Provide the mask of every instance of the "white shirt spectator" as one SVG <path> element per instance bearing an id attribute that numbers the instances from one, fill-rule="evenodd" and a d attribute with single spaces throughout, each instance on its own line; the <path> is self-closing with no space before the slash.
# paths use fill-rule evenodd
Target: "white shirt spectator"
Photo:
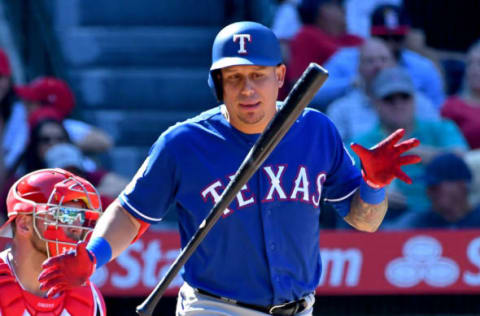
<path id="1" fill-rule="evenodd" d="M 6 167 L 9 169 L 13 167 L 23 153 L 27 145 L 29 137 L 29 129 L 27 121 L 27 113 L 24 106 L 21 102 L 17 102 L 13 105 L 10 118 L 8 120 L 5 125 L 3 144 L 3 149 L 5 153 L 4 162 Z"/>
<path id="2" fill-rule="evenodd" d="M 277 8 L 274 17 L 273 21 L 272 30 L 275 34 L 280 40 L 289 40 L 295 36 L 299 30 L 302 24 L 297 10 L 297 6 L 300 1 L 298 0 L 287 0 L 280 4 Z"/>

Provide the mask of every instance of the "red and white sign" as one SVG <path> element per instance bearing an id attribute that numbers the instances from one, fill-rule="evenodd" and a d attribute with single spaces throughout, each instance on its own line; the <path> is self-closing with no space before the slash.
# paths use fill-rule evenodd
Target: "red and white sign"
<path id="1" fill-rule="evenodd" d="M 473 293 L 480 293 L 480 230 L 423 230 L 423 231 L 377 232 L 372 234 L 353 232 L 322 232 L 320 237 L 323 268 L 320 284 L 317 290 L 318 294 L 334 295 L 367 294 L 395 294 L 402 293 L 406 294 Z"/>
<path id="2" fill-rule="evenodd" d="M 365 233 L 350 231 L 321 231 L 320 241 L 323 269 L 317 294 L 324 295 L 399 294 L 443 294 L 480 293 L 480 230 L 425 230 L 415 231 Z M 175 231 L 147 231 L 141 239 L 131 246 L 115 260 L 94 273 L 93 280 L 106 296 L 147 296 L 162 277 L 179 254 L 179 234 Z M 171 284 L 165 295 L 176 295 L 182 280 L 179 274 Z"/>
<path id="3" fill-rule="evenodd" d="M 95 272 L 92 277 L 92 281 L 99 286 L 103 294 L 107 296 L 144 296 L 148 295 L 162 277 L 168 270 L 170 266 L 180 253 L 180 239 L 179 234 L 175 231 L 147 231 L 141 238 L 131 246 L 115 260 Z M 170 285 L 164 295 L 176 295 L 183 281 L 179 273 Z"/>

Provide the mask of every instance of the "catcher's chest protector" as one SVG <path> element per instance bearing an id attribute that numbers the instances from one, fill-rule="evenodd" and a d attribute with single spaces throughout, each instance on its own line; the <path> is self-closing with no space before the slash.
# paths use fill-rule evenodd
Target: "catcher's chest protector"
<path id="1" fill-rule="evenodd" d="M 52 299 L 42 298 L 25 291 L 16 280 L 9 266 L 6 262 L 5 250 L 0 256 L 0 316 L 41 316 L 45 315 L 54 316 L 74 316 L 78 315 L 83 316 L 102 316 L 106 315 L 106 308 L 100 293 L 90 282 L 86 286 L 80 287 Z"/>

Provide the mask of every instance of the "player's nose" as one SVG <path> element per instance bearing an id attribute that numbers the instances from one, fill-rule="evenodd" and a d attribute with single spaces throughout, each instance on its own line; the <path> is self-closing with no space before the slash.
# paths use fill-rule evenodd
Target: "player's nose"
<path id="1" fill-rule="evenodd" d="M 241 91 L 243 95 L 249 96 L 253 95 L 255 93 L 254 84 L 251 80 L 247 78 L 244 82 L 244 84 Z"/>

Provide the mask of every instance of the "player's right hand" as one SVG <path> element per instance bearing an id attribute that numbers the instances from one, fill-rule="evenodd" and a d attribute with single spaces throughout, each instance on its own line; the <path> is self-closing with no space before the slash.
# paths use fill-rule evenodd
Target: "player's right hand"
<path id="1" fill-rule="evenodd" d="M 77 245 L 76 249 L 64 254 L 49 258 L 42 265 L 42 271 L 39 276 L 38 279 L 40 283 L 40 289 L 47 292 L 47 297 L 51 298 L 56 294 L 84 284 L 94 272 L 96 263 L 96 259 L 93 253 L 86 249 L 87 242 L 81 242 Z"/>

